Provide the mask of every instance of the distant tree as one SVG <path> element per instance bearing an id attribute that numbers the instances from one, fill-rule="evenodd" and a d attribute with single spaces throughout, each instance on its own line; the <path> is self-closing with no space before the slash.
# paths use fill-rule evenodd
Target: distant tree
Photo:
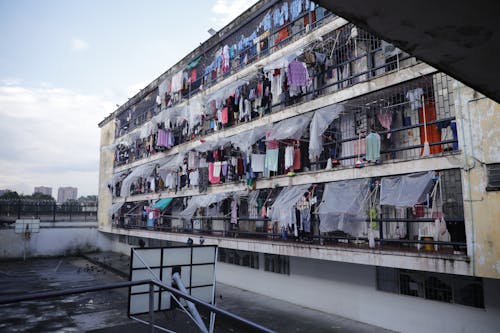
<path id="1" fill-rule="evenodd" d="M 0 199 L 9 200 L 16 200 L 22 198 L 16 191 L 9 191 L 0 196 Z"/>
<path id="2" fill-rule="evenodd" d="M 52 196 L 37 192 L 30 196 L 25 197 L 27 198 L 35 200 L 53 201 L 55 201 L 55 200 Z"/>

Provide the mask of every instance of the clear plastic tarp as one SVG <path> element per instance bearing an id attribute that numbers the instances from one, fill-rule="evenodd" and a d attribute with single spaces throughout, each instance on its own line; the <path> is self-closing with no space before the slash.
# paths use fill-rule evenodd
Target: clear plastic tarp
<path id="1" fill-rule="evenodd" d="M 165 180 L 168 173 L 178 171 L 180 166 L 184 163 L 183 162 L 186 153 L 182 152 L 177 154 L 169 156 L 159 161 L 158 165 L 159 163 L 158 173 L 163 180 Z"/>
<path id="2" fill-rule="evenodd" d="M 140 133 L 139 138 L 142 139 L 143 139 L 150 136 L 152 134 L 156 132 L 157 132 L 157 124 L 151 121 L 147 122 L 140 128 Z"/>
<path id="3" fill-rule="evenodd" d="M 114 188 L 119 181 L 123 179 L 123 178 L 127 173 L 127 171 L 123 171 L 121 172 L 116 173 L 108 180 L 107 184 L 112 188 Z"/>
<path id="4" fill-rule="evenodd" d="M 122 207 L 125 204 L 122 202 L 118 203 L 114 203 L 109 209 L 108 212 L 110 217 L 117 213 Z"/>
<path id="5" fill-rule="evenodd" d="M 188 119 L 188 109 L 187 105 L 182 105 L 180 106 L 176 106 L 164 109 L 158 114 L 151 119 L 151 123 L 159 124 L 163 122 L 166 122 L 173 125 L 179 125 L 183 120 Z"/>
<path id="6" fill-rule="evenodd" d="M 249 83 L 249 82 L 255 75 L 255 73 L 244 78 L 239 79 L 224 86 L 215 92 L 207 96 L 206 101 L 208 103 L 213 100 L 218 100 L 225 99 L 234 92 L 235 89 L 245 84 Z"/>
<path id="7" fill-rule="evenodd" d="M 297 140 L 301 138 L 310 122 L 313 115 L 313 112 L 283 120 L 277 123 L 274 123 L 270 131 L 270 135 L 267 137 L 267 141 L 273 140 L 277 140 L 292 139 Z"/>
<path id="8" fill-rule="evenodd" d="M 309 184 L 287 187 L 282 190 L 277 197 L 271 208 L 271 217 L 273 221 L 278 221 L 278 225 L 281 227 L 286 225 L 295 221 L 295 210 L 294 206 L 303 195 L 309 190 L 310 184 Z"/>
<path id="9" fill-rule="evenodd" d="M 341 104 L 335 104 L 316 110 L 310 124 L 309 158 L 312 162 L 320 155 L 323 150 L 323 134 L 332 122 L 339 117 L 340 113 L 344 111 L 344 106 Z"/>
<path id="10" fill-rule="evenodd" d="M 116 145 L 122 144 L 126 146 L 129 146 L 133 144 L 139 137 L 140 139 L 140 134 L 141 130 L 140 129 L 136 129 L 126 134 L 117 140 Z"/>
<path id="11" fill-rule="evenodd" d="M 193 128 L 201 122 L 202 116 L 204 113 L 203 100 L 201 96 L 201 94 L 197 94 L 196 96 L 188 100 L 188 112 L 187 110 L 188 117 L 187 115 L 190 131 L 192 132 Z"/>
<path id="12" fill-rule="evenodd" d="M 426 196 L 432 188 L 434 175 L 433 170 L 428 172 L 411 174 L 392 177 L 384 177 L 381 182 L 380 197 L 380 204 L 398 207 L 412 207 L 418 204 L 426 201 Z"/>
<path id="13" fill-rule="evenodd" d="M 192 218 L 198 208 L 202 207 L 206 207 L 210 205 L 221 201 L 231 196 L 234 192 L 224 192 L 220 193 L 216 193 L 204 195 L 194 196 L 189 200 L 188 205 L 183 211 L 178 214 L 179 218 L 188 220 Z"/>
<path id="14" fill-rule="evenodd" d="M 228 138 L 229 142 L 235 147 L 237 147 L 241 150 L 245 152 L 250 150 L 251 146 L 261 139 L 266 136 L 266 132 L 270 130 L 271 126 L 270 123 L 262 126 L 256 127 L 238 134 L 232 136 Z"/>
<path id="15" fill-rule="evenodd" d="M 167 79 L 165 79 L 159 84 L 158 89 L 159 96 L 165 96 L 165 95 L 167 91 Z"/>
<path id="16" fill-rule="evenodd" d="M 368 203 L 367 199 L 370 191 L 370 179 L 352 179 L 342 181 L 332 182 L 325 185 L 321 204 L 318 212 L 320 220 L 320 232 L 327 232 L 339 230 L 354 236 L 361 236 L 364 229 L 363 222 L 366 221 L 367 215 Z"/>
<path id="17" fill-rule="evenodd" d="M 137 180 L 138 178 L 142 178 L 150 176 L 156 167 L 157 161 L 152 162 L 141 165 L 136 168 L 123 180 L 121 190 L 121 196 L 126 197 L 130 195 L 130 188 L 133 182 Z"/>
<path id="18" fill-rule="evenodd" d="M 205 152 L 213 150 L 225 145 L 229 142 L 229 138 L 223 137 L 212 137 L 207 139 L 199 145 L 194 148 L 195 151 L 200 152 Z"/>

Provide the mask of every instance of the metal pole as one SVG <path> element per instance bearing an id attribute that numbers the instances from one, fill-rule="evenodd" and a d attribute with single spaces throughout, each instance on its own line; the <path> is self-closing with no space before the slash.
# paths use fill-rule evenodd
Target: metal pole
<path id="1" fill-rule="evenodd" d="M 155 328 L 154 325 L 154 286 L 151 282 L 149 285 L 149 322 L 151 333 L 154 333 Z"/>
<path id="2" fill-rule="evenodd" d="M 191 313 L 198 324 L 198 325 L 203 331 L 204 332 L 208 332 L 208 331 L 195 305 L 191 302 L 187 300 L 186 301 L 187 305 Z M 172 279 L 176 284 L 178 289 L 182 292 L 186 294 L 188 294 L 188 292 L 184 285 L 180 276 L 177 272 L 172 275 Z"/>

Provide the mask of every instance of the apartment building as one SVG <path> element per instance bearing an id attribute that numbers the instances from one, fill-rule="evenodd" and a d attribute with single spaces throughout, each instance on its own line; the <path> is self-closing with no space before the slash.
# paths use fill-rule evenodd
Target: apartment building
<path id="1" fill-rule="evenodd" d="M 47 195 L 52 196 L 52 187 L 40 186 L 36 187 L 34 187 L 34 192 L 32 193 L 39 193 Z"/>
<path id="2" fill-rule="evenodd" d="M 499 104 L 386 42 L 309 1 L 259 1 L 142 90 L 100 123 L 101 135 L 98 221 L 100 230 L 119 243 L 136 244 L 139 238 L 154 246 L 170 242 L 219 245 L 217 275 L 219 281 L 323 311 L 399 331 L 493 331 L 500 326 L 500 287 L 499 202 L 500 149 L 497 138 L 500 119 Z"/>
<path id="3" fill-rule="evenodd" d="M 58 190 L 57 202 L 59 203 L 63 203 L 69 200 L 76 200 L 77 198 L 77 193 L 78 191 L 76 187 L 59 187 Z"/>

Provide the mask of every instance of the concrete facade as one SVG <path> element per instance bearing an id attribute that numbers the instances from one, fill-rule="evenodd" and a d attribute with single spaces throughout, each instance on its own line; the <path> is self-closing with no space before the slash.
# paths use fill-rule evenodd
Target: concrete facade
<path id="1" fill-rule="evenodd" d="M 233 285 L 310 308 L 347 317 L 356 320 L 396 331 L 411 333 L 432 332 L 496 332 L 500 324 L 500 280 L 484 279 L 485 297 L 485 309 L 477 309 L 465 306 L 426 300 L 420 298 L 383 292 L 376 289 L 375 267 L 302 258 L 290 257 L 290 275 L 280 274 L 222 263 L 217 264 L 217 281 Z"/>

